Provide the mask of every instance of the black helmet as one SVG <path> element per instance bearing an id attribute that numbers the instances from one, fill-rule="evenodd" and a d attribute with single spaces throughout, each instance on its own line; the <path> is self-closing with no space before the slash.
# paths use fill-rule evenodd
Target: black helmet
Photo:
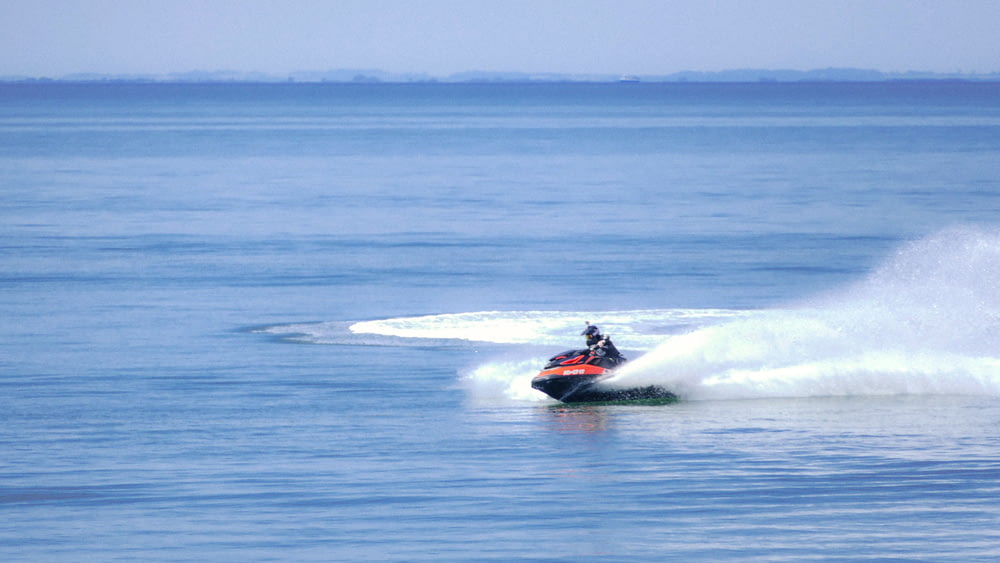
<path id="1" fill-rule="evenodd" d="M 601 330 L 596 326 L 588 323 L 588 327 L 580 334 L 587 336 L 599 335 Z"/>

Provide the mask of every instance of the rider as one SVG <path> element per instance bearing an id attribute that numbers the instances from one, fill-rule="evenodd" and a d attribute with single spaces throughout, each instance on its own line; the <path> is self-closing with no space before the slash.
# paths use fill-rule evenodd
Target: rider
<path id="1" fill-rule="evenodd" d="M 620 353 L 611 340 L 610 336 L 601 334 L 599 328 L 588 321 L 586 329 L 581 334 L 585 336 L 587 345 L 591 355 L 594 359 L 604 357 L 616 362 L 623 358 Z"/>

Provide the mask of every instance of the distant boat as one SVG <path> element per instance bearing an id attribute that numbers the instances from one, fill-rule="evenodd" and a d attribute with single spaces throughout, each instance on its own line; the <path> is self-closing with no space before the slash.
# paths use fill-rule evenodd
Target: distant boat
<path id="1" fill-rule="evenodd" d="M 640 82 L 639 77 L 632 75 L 622 75 L 619 79 L 619 83 L 636 83 Z"/>

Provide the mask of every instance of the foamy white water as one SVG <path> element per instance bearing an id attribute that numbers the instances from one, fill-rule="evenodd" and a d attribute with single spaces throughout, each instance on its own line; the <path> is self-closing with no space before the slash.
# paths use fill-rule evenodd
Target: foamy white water
<path id="1" fill-rule="evenodd" d="M 687 398 L 736 398 L 903 394 L 1000 394 L 1000 353 L 996 335 L 1000 333 L 1000 286 L 995 281 L 1000 275 L 1000 234 L 990 230 L 964 228 L 945 231 L 902 247 L 890 260 L 861 282 L 790 310 L 762 311 L 750 317 L 704 328 L 670 339 L 623 369 L 620 378 L 622 384 L 654 382 L 668 386 Z"/>
<path id="2" fill-rule="evenodd" d="M 587 319 L 597 323 L 623 348 L 636 356 L 611 383 L 626 386 L 662 385 L 687 399 L 896 395 L 901 394 L 1000 394 L 1000 360 L 996 337 L 1000 329 L 1000 253 L 1000 233 L 969 227 L 947 230 L 906 245 L 864 280 L 845 288 L 781 309 L 756 311 L 677 309 L 617 311 L 499 311 L 444 314 L 357 322 L 348 327 L 354 335 L 370 334 L 416 341 L 446 339 L 502 344 L 548 347 L 552 353 L 581 344 L 577 335 Z M 544 352 L 516 359 L 489 362 L 472 369 L 467 378 L 484 384 L 474 389 L 501 389 L 506 397 L 537 400 L 541 395 L 530 389 L 530 379 L 545 359 Z M 341 332 L 326 324 L 297 327 L 316 341 L 335 340 Z"/>

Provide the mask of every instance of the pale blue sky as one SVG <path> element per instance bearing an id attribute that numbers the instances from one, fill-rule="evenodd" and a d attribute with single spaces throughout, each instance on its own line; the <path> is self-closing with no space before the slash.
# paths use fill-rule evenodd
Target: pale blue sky
<path id="1" fill-rule="evenodd" d="M 0 75 L 56 76 L 80 72 L 160 74 L 196 70 L 260 71 L 270 73 L 347 68 L 376 68 L 391 72 L 416 72 L 442 76 L 466 70 L 620 74 L 667 74 L 684 70 L 710 71 L 741 68 L 808 69 L 835 67 L 869 68 L 885 71 L 1000 72 L 1000 0 L 409 0 L 0 0 Z"/>

